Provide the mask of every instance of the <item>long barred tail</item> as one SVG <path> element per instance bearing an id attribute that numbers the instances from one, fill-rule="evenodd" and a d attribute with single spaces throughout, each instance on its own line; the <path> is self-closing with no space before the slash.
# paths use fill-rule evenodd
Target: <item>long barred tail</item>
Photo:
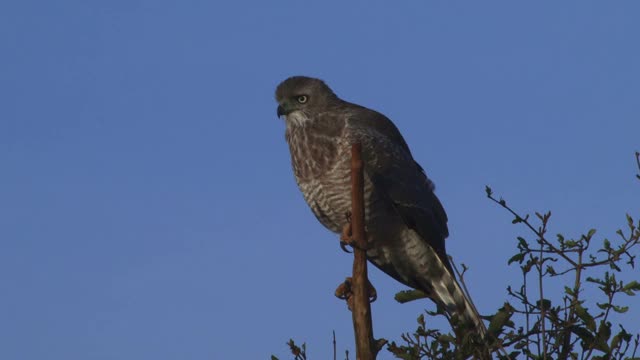
<path id="1" fill-rule="evenodd" d="M 457 338 L 461 341 L 472 341 L 471 348 L 475 359 L 492 359 L 487 344 L 487 329 L 474 305 L 463 290 L 453 274 L 448 270 L 441 272 L 439 280 L 433 279 L 430 284 L 431 288 L 430 296 L 436 303 L 444 309 L 448 316 Z"/>
<path id="2" fill-rule="evenodd" d="M 472 332 L 481 338 L 485 337 L 487 330 L 475 307 L 467 297 L 457 281 L 452 269 L 447 262 L 446 265 L 436 251 L 413 230 L 407 229 L 398 239 L 396 243 L 401 250 L 396 259 L 391 258 L 392 266 L 386 266 L 379 264 L 377 259 L 372 259 L 380 268 L 398 279 L 407 279 L 406 284 L 421 290 L 438 305 L 442 307 L 449 316 L 457 336 L 463 335 Z M 398 252 L 397 248 L 386 251 L 394 254 Z M 400 257 L 403 261 L 396 261 Z M 389 271 L 391 267 L 393 272 Z"/>
<path id="3" fill-rule="evenodd" d="M 467 297 L 449 267 L 429 244 L 413 230 L 406 228 L 405 231 L 398 232 L 399 236 L 391 241 L 384 242 L 384 238 L 380 241 L 378 246 L 370 249 L 367 253 L 369 260 L 383 271 L 404 284 L 422 291 L 441 308 L 446 312 L 458 340 L 458 344 L 462 344 L 470 339 L 478 346 L 472 346 L 474 352 L 479 349 L 480 354 L 474 354 L 477 359 L 491 359 L 488 351 L 486 351 L 487 329 L 473 304 Z M 373 231 L 369 234 L 378 234 Z M 373 238 L 374 244 L 377 239 Z"/>
<path id="4" fill-rule="evenodd" d="M 471 301 L 465 294 L 457 280 L 449 271 L 445 271 L 439 281 L 432 281 L 433 300 L 443 307 L 449 316 L 454 327 L 454 331 L 459 335 L 471 332 L 482 338 L 486 337 L 487 330 L 477 310 Z"/>

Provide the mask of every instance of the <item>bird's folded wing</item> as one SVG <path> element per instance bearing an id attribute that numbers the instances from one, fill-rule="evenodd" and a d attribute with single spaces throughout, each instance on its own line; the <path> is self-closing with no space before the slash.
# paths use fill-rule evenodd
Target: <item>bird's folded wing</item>
<path id="1" fill-rule="evenodd" d="M 351 142 L 361 142 L 363 149 L 363 157 L 365 164 L 365 173 L 373 183 L 376 192 L 389 200 L 408 227 L 412 228 L 430 245 L 434 248 L 445 264 L 449 264 L 445 251 L 444 240 L 448 235 L 447 216 L 441 203 L 432 190 L 435 188 L 422 169 L 414 160 L 404 140 L 391 122 L 381 114 L 375 113 L 380 116 L 363 119 L 353 116 L 348 123 L 347 131 Z"/>

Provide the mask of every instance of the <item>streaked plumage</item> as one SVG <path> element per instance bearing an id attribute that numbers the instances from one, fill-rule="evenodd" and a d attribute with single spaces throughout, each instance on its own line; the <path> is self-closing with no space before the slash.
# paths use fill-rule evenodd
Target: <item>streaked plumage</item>
<path id="1" fill-rule="evenodd" d="M 284 116 L 286 124 L 286 139 L 289 145 L 294 175 L 304 198 L 319 221 L 331 231 L 339 233 L 346 221 L 345 213 L 350 210 L 350 146 L 357 141 L 362 144 L 365 167 L 365 220 L 370 248 L 367 253 L 369 261 L 396 280 L 408 286 L 424 291 L 452 317 L 457 318 L 476 333 L 484 334 L 484 325 L 457 283 L 446 254 L 444 240 L 448 236 L 447 215 L 435 194 L 433 184 L 414 160 L 406 143 L 396 127 L 387 117 L 375 111 L 341 100 L 322 80 L 298 76 L 284 80 L 277 88 L 278 116 Z"/>

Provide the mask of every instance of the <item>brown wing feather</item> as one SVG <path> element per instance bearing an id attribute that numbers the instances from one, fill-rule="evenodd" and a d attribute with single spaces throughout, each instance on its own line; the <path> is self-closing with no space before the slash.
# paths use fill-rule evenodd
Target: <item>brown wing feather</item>
<path id="1" fill-rule="evenodd" d="M 446 266 L 451 272 L 451 267 L 445 249 L 445 239 L 448 235 L 447 216 L 441 203 L 433 191 L 434 187 L 432 182 L 428 179 L 422 168 L 415 162 L 405 141 L 396 127 L 388 118 L 381 114 L 363 107 L 355 106 L 355 110 L 351 114 L 348 125 L 356 138 L 363 143 L 365 162 L 370 167 L 365 169 L 370 179 L 374 182 L 376 191 L 384 195 L 392 204 L 407 226 L 415 230 L 436 252 Z"/>

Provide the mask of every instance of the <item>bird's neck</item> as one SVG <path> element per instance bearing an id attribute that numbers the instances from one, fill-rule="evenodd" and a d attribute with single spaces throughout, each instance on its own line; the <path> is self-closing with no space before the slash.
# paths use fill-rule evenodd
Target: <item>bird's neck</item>
<path id="1" fill-rule="evenodd" d="M 314 120 L 302 111 L 295 111 L 285 116 L 285 122 L 288 130 L 291 128 L 305 127 Z"/>

